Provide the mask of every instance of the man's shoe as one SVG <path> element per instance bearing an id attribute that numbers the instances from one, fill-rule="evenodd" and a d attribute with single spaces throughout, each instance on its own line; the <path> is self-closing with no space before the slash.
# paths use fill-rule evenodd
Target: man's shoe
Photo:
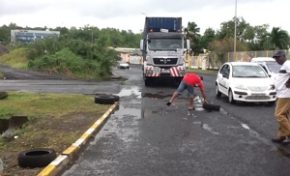
<path id="1" fill-rule="evenodd" d="M 272 142 L 282 144 L 290 144 L 290 140 L 289 136 L 283 136 L 278 138 L 274 138 L 273 137 Z"/>
<path id="2" fill-rule="evenodd" d="M 167 102 L 167 104 L 165 105 L 170 106 L 171 104 L 171 102 Z"/>
<path id="3" fill-rule="evenodd" d="M 290 137 L 288 136 L 287 135 L 286 140 L 285 138 L 281 144 L 283 145 L 287 145 L 290 144 Z"/>

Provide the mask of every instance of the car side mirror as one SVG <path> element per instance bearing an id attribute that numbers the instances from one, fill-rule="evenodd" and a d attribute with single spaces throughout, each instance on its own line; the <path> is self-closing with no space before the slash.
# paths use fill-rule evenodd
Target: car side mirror
<path id="1" fill-rule="evenodd" d="M 224 73 L 221 75 L 225 78 L 229 77 L 228 76 L 228 74 Z"/>

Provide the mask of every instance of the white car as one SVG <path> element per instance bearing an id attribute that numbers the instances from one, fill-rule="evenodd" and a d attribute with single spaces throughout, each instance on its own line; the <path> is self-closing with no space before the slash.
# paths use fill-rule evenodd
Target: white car
<path id="1" fill-rule="evenodd" d="M 129 69 L 130 67 L 128 63 L 126 62 L 120 61 L 118 64 L 118 68 L 121 69 Z"/>
<path id="2" fill-rule="evenodd" d="M 266 71 L 269 75 L 274 77 L 279 71 L 281 66 L 281 65 L 278 64 L 274 58 L 268 57 L 256 57 L 251 59 L 251 62 L 259 63 Z"/>
<path id="3" fill-rule="evenodd" d="M 228 100 L 231 104 L 237 101 L 246 102 L 267 102 L 273 104 L 276 100 L 276 90 L 273 81 L 270 77 L 262 67 L 262 66 L 256 63 L 248 62 L 227 62 L 220 68 L 217 75 L 216 84 L 216 96 L 219 97 L 223 94 L 228 97 Z"/>

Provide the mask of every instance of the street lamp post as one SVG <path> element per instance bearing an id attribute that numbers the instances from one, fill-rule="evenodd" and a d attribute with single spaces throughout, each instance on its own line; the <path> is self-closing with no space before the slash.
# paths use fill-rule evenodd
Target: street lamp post
<path id="1" fill-rule="evenodd" d="M 235 15 L 234 20 L 235 20 L 234 35 L 234 59 L 236 62 L 236 47 L 237 43 L 236 45 L 237 35 L 237 0 L 235 0 Z"/>

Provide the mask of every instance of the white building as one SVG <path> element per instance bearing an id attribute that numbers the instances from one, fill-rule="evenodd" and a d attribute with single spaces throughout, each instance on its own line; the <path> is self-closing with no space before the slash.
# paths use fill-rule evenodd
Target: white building
<path id="1" fill-rule="evenodd" d="M 59 31 L 48 31 L 30 30 L 23 30 L 19 29 L 21 30 L 11 30 L 11 42 L 19 42 L 28 43 L 32 42 L 36 40 L 43 39 L 49 37 L 59 37 L 60 33 Z"/>

